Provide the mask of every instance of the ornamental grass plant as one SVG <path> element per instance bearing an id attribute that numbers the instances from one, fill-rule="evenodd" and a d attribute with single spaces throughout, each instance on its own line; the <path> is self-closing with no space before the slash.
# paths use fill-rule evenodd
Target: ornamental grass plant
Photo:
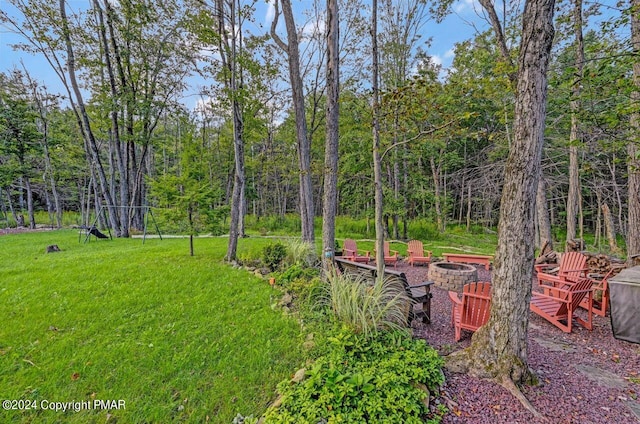
<path id="1" fill-rule="evenodd" d="M 325 304 L 329 306 L 336 319 L 341 322 L 357 334 L 369 335 L 380 330 L 402 329 L 406 324 L 408 311 L 412 301 L 407 295 L 401 283 L 395 279 L 385 278 L 377 278 L 373 284 L 366 281 L 361 275 L 353 274 L 341 274 L 334 270 L 327 272 L 326 294 L 324 298 Z"/>

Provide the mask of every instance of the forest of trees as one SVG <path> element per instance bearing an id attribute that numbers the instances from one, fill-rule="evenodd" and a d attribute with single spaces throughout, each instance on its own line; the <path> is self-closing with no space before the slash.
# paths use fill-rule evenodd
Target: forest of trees
<path id="1" fill-rule="evenodd" d="M 23 42 L 15 47 L 44 57 L 65 91 L 53 94 L 21 64 L 0 76 L 0 219 L 36 225 L 34 211 L 48 210 L 51 222 L 62 225 L 62 211 L 79 211 L 85 224 L 102 208 L 101 223 L 125 238 L 131 229 L 142 229 L 145 206 L 158 208 L 158 214 L 210 231 L 243 234 L 243 216 L 301 215 L 303 238 L 313 240 L 313 216 L 323 216 L 324 186 L 332 183 L 328 172 L 330 136 L 326 110 L 332 91 L 338 96 L 336 214 L 359 218 L 374 218 L 372 107 L 371 2 L 340 1 L 339 38 L 331 42 L 339 61 L 339 92 L 334 68 L 327 65 L 328 44 L 325 2 L 306 3 L 306 14 L 294 13 L 303 4 L 286 0 L 275 1 L 276 23 L 257 32 L 256 4 L 239 0 L 92 1 L 77 11 L 64 2 L 10 0 L 12 14 L 4 10 L 0 18 L 5 28 L 22 35 Z M 425 26 L 447 13 L 450 2 L 380 0 L 377 4 L 377 33 L 379 96 L 377 115 L 386 236 L 405 240 L 411 219 L 434 221 L 442 232 L 448 223 L 497 227 L 504 166 L 513 138 L 515 71 L 522 10 L 516 7 L 487 15 L 490 29 L 456 45 L 451 69 L 443 70 L 426 54 L 430 41 L 421 36 Z M 595 233 L 598 241 L 618 250 L 615 234 L 622 235 L 637 253 L 638 196 L 638 75 L 638 40 L 632 41 L 632 2 L 604 4 L 575 0 L 556 3 L 554 42 L 549 66 L 546 126 L 537 212 L 538 241 L 552 238 L 551 229 L 567 230 L 566 238 L 581 238 L 584 232 Z M 188 111 L 184 103 L 193 96 L 201 98 L 197 108 Z"/>

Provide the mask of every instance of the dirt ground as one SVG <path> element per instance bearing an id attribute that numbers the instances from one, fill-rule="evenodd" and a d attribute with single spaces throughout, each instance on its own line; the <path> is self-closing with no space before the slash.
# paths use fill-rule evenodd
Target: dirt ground
<path id="1" fill-rule="evenodd" d="M 571 334 L 566 334 L 537 315 L 530 314 L 528 359 L 530 368 L 536 373 L 540 382 L 539 386 L 523 388 L 523 392 L 534 407 L 546 417 L 548 423 L 595 423 L 640 423 L 640 345 L 614 339 L 609 318 L 594 316 L 594 329 L 589 331 L 577 324 Z M 537 419 L 528 411 L 507 391 L 495 383 L 467 376 L 445 372 L 446 378 L 439 401 L 444 402 L 451 412 L 444 418 L 443 423 L 541 423 L 546 421 Z M 463 331 L 463 339 L 456 343 L 451 325 L 451 303 L 445 290 L 432 288 L 432 324 L 414 323 L 414 335 L 423 338 L 443 355 L 469 346 L 471 333 Z M 397 270 L 405 273 L 410 282 L 427 281 L 427 267 L 411 267 L 403 262 L 399 264 Z M 491 273 L 478 266 L 478 279 L 485 282 L 491 280 Z"/>

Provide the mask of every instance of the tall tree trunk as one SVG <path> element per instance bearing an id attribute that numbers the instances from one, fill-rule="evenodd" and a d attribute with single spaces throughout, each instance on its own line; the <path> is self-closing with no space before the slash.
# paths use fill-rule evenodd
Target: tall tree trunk
<path id="1" fill-rule="evenodd" d="M 472 195 L 472 188 L 470 183 L 468 183 L 468 187 L 467 200 L 466 222 L 466 231 L 468 232 L 470 231 L 471 221 L 471 214 L 472 198 L 471 193 Z"/>
<path id="2" fill-rule="evenodd" d="M 399 217 L 397 209 L 398 203 L 400 200 L 400 177 L 399 160 L 397 157 L 397 152 L 398 151 L 394 152 L 393 175 L 394 199 L 394 208 L 392 221 L 393 223 L 393 234 L 394 239 L 400 239 L 399 230 Z"/>
<path id="3" fill-rule="evenodd" d="M 126 176 L 126 169 L 123 163 L 121 148 L 120 132 L 118 118 L 118 110 L 117 106 L 119 97 L 111 56 L 110 45 L 108 41 L 106 27 L 104 21 L 104 15 L 98 0 L 93 0 L 93 5 L 97 15 L 100 38 L 102 45 L 106 70 L 108 77 L 109 85 L 112 98 L 110 113 L 111 124 L 110 141 L 111 146 L 115 151 L 121 181 L 120 188 L 120 206 L 119 210 L 122 227 L 121 237 L 129 237 L 129 228 L 128 221 L 124 215 L 128 203 L 129 195 Z M 110 34 L 113 38 L 114 32 L 112 22 L 112 14 L 110 9 L 107 18 Z M 116 41 L 112 40 L 113 44 L 116 45 Z M 112 176 L 115 177 L 115 172 L 112 172 Z M 113 187 L 115 191 L 115 183 Z M 116 54 L 119 51 L 115 50 Z"/>
<path id="4" fill-rule="evenodd" d="M 17 224 L 18 220 L 18 216 L 14 207 L 13 202 L 11 198 L 11 193 L 9 188 L 6 188 L 7 198 L 9 208 L 14 220 Z M 0 196 L 2 191 L 3 190 L 0 190 Z"/>
<path id="5" fill-rule="evenodd" d="M 58 192 L 53 166 L 51 160 L 48 144 L 49 143 L 48 126 L 45 119 L 43 119 L 44 124 L 43 137 L 43 144 L 42 144 L 45 162 L 45 180 L 48 178 L 52 193 L 55 212 L 56 228 L 62 228 L 62 208 L 60 196 Z"/>
<path id="6" fill-rule="evenodd" d="M 498 229 L 499 236 L 492 285 L 492 303 L 489 321 L 474 334 L 470 348 L 451 354 L 447 364 L 452 370 L 467 371 L 473 375 L 495 379 L 513 392 L 534 413 L 540 416 L 526 400 L 514 384 L 532 382 L 532 374 L 528 367 L 527 350 L 527 335 L 534 257 L 534 214 L 536 193 L 540 170 L 546 112 L 547 72 L 554 32 L 553 25 L 554 0 L 527 0 L 522 17 L 523 26 L 518 64 L 514 122 L 514 137 L 505 168 Z"/>
<path id="7" fill-rule="evenodd" d="M 538 222 L 539 244 L 540 247 L 545 246 L 546 243 L 552 251 L 553 249 L 553 242 L 549 212 L 546 194 L 546 182 L 543 177 L 539 179 L 536 197 L 536 213 Z"/>
<path id="8" fill-rule="evenodd" d="M 567 201 L 567 234 L 566 238 L 567 242 L 575 239 L 577 234 L 576 225 L 578 212 L 581 206 L 578 150 L 581 140 L 579 116 L 581 108 L 581 104 L 580 99 L 584 59 L 583 27 L 582 20 L 582 0 L 574 0 L 573 21 L 575 40 L 575 62 L 574 64 L 576 71 L 572 87 L 572 99 L 570 103 L 571 115 L 571 125 L 569 145 L 569 187 Z M 564 247 L 568 249 L 568 244 Z"/>
<path id="9" fill-rule="evenodd" d="M 303 240 L 310 243 L 314 242 L 314 224 L 313 189 L 311 177 L 311 145 L 307 128 L 304 93 L 300 67 L 298 36 L 290 0 L 279 0 L 282 5 L 282 12 L 284 16 L 288 42 L 285 44 L 277 35 L 275 30 L 279 13 L 277 7 L 279 1 L 275 2 L 276 11 L 275 18 L 272 24 L 271 31 L 272 37 L 283 50 L 287 53 L 289 65 L 289 72 L 295 116 L 299 170 L 300 200 L 301 227 Z"/>
<path id="10" fill-rule="evenodd" d="M 372 118 L 373 154 L 374 188 L 375 214 L 375 231 L 376 235 L 375 252 L 377 275 L 381 277 L 384 275 L 385 264 L 384 263 L 384 234 L 383 211 L 383 182 L 382 175 L 379 116 L 380 112 L 379 97 L 379 64 L 377 34 L 377 12 L 378 4 L 377 0 L 372 0 L 371 28 L 370 29 L 372 44 Z"/>
<path id="11" fill-rule="evenodd" d="M 127 121 L 126 129 L 129 137 L 133 138 L 133 126 L 131 114 L 133 95 L 132 90 L 127 78 L 127 73 L 124 68 L 123 59 L 113 23 L 117 19 L 114 9 L 109 1 L 105 1 L 106 17 L 106 23 L 109 33 L 110 47 L 113 52 L 113 61 L 107 66 L 112 96 L 116 99 L 124 98 L 124 105 L 117 108 L 114 103 L 111 114 L 113 138 L 111 142 L 114 150 L 119 178 L 119 199 L 120 206 L 119 211 L 128 237 L 129 225 L 126 206 L 130 203 L 129 179 L 130 177 L 127 164 L 128 158 L 126 144 L 121 137 L 121 130 L 118 119 L 118 113 L 122 114 L 122 119 Z M 105 24 L 101 23 L 101 33 L 105 51 L 105 59 L 110 57 L 110 49 L 103 28 Z M 115 83 L 114 64 L 120 82 L 120 86 L 123 93 L 119 93 Z"/>
<path id="12" fill-rule="evenodd" d="M 406 145 L 403 145 L 403 160 L 402 164 L 403 168 L 403 187 L 404 193 L 410 193 L 409 180 L 408 161 L 408 157 L 409 153 Z M 408 213 L 410 209 L 409 202 L 409 196 L 405 195 L 403 198 L 403 208 L 404 212 L 402 216 L 402 240 L 408 240 Z"/>
<path id="13" fill-rule="evenodd" d="M 24 183 L 27 195 L 27 209 L 29 220 L 29 229 L 35 229 L 36 227 L 34 208 L 33 201 L 33 194 L 30 179 L 29 177 L 23 177 L 23 183 Z"/>
<path id="14" fill-rule="evenodd" d="M 630 119 L 630 133 L 632 137 L 627 146 L 628 192 L 628 220 L 627 243 L 627 255 L 629 267 L 634 264 L 633 256 L 640 254 L 640 133 L 640 0 L 632 0 L 631 5 L 632 9 L 631 16 L 631 32 L 632 48 L 634 53 L 635 61 L 633 65 L 633 74 L 634 90 L 631 95 L 633 112 Z"/>
<path id="15" fill-rule="evenodd" d="M 440 183 L 440 175 L 439 173 L 440 167 L 436 165 L 433 155 L 430 159 L 430 165 L 432 173 L 432 177 L 434 185 L 434 197 L 436 217 L 437 227 L 439 232 L 444 232 L 444 222 L 441 204 L 440 191 L 441 190 Z"/>
<path id="16" fill-rule="evenodd" d="M 236 13 L 236 0 L 232 0 L 229 4 L 230 9 L 226 20 L 225 17 L 224 0 L 216 0 L 216 4 L 218 20 L 218 32 L 220 36 L 220 50 L 223 66 L 228 74 L 226 80 L 227 89 L 231 98 L 233 121 L 234 147 L 234 163 L 235 161 L 231 205 L 231 210 L 229 242 L 225 259 L 233 262 L 236 258 L 240 224 L 243 211 L 242 203 L 245 181 L 244 148 L 244 124 L 240 99 L 241 94 L 238 85 L 239 76 L 237 50 L 237 42 Z M 227 22 L 231 23 L 228 31 Z M 232 39 L 227 39 L 230 32 Z"/>
<path id="17" fill-rule="evenodd" d="M 322 238 L 323 242 L 323 251 L 326 255 L 329 251 L 333 257 L 335 246 L 335 223 L 337 207 L 337 180 L 339 136 L 339 12 L 337 0 L 327 0 L 327 49 L 326 82 L 327 86 L 326 93 L 326 130 L 324 168 L 323 220 Z M 325 254 L 324 262 L 325 269 L 329 268 L 329 261 Z"/>
<path id="18" fill-rule="evenodd" d="M 73 48 L 71 41 L 65 6 L 65 0 L 59 0 L 62 25 L 67 54 L 67 68 L 70 82 L 75 98 L 75 102 L 78 108 L 78 113 L 80 129 L 86 141 L 93 164 L 98 174 L 100 186 L 101 196 L 105 203 L 107 208 L 111 227 L 114 228 L 118 237 L 122 236 L 122 230 L 115 206 L 109 191 L 109 186 L 104 168 L 101 160 L 97 143 L 90 125 L 90 122 L 76 77 L 75 60 Z"/>
<path id="19" fill-rule="evenodd" d="M 604 217 L 605 232 L 609 246 L 611 252 L 616 253 L 620 251 L 617 245 L 616 234 L 615 227 L 610 209 L 607 203 L 603 203 L 601 209 L 602 207 L 603 219 Z"/>

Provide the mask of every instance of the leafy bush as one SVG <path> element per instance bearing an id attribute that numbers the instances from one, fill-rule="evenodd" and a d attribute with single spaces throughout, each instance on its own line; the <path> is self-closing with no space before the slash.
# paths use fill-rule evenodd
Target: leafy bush
<path id="1" fill-rule="evenodd" d="M 289 267 L 280 274 L 275 277 L 278 283 L 288 289 L 292 282 L 299 280 L 310 280 L 315 277 L 319 275 L 319 270 L 316 268 L 306 268 L 299 264 L 294 264 Z"/>
<path id="2" fill-rule="evenodd" d="M 428 394 L 419 385 L 423 385 L 430 391 L 434 391 L 445 381 L 441 369 L 444 362 L 433 348 L 429 347 L 423 340 L 413 338 L 403 331 L 377 333 L 374 337 L 356 336 L 349 332 L 342 332 L 330 338 L 331 346 L 327 354 L 317 359 L 311 369 L 306 372 L 305 379 L 299 382 L 283 381 L 277 386 L 282 401 L 279 406 L 270 408 L 265 415 L 267 423 L 316 423 L 320 422 L 339 423 L 422 423 L 429 412 L 423 401 Z M 440 416 L 436 415 L 430 422 L 437 422 Z"/>
<path id="3" fill-rule="evenodd" d="M 281 242 L 277 242 L 268 245 L 264 247 L 263 254 L 263 263 L 272 271 L 276 271 L 286 256 L 287 252 L 286 246 Z"/>
<path id="4" fill-rule="evenodd" d="M 404 327 L 411 301 L 406 294 L 401 282 L 395 279 L 377 279 L 373 285 L 369 284 L 361 275 L 338 274 L 334 271 L 328 273 L 325 302 L 330 308 L 337 319 L 356 333 L 368 334 L 385 329 L 398 329 Z"/>

